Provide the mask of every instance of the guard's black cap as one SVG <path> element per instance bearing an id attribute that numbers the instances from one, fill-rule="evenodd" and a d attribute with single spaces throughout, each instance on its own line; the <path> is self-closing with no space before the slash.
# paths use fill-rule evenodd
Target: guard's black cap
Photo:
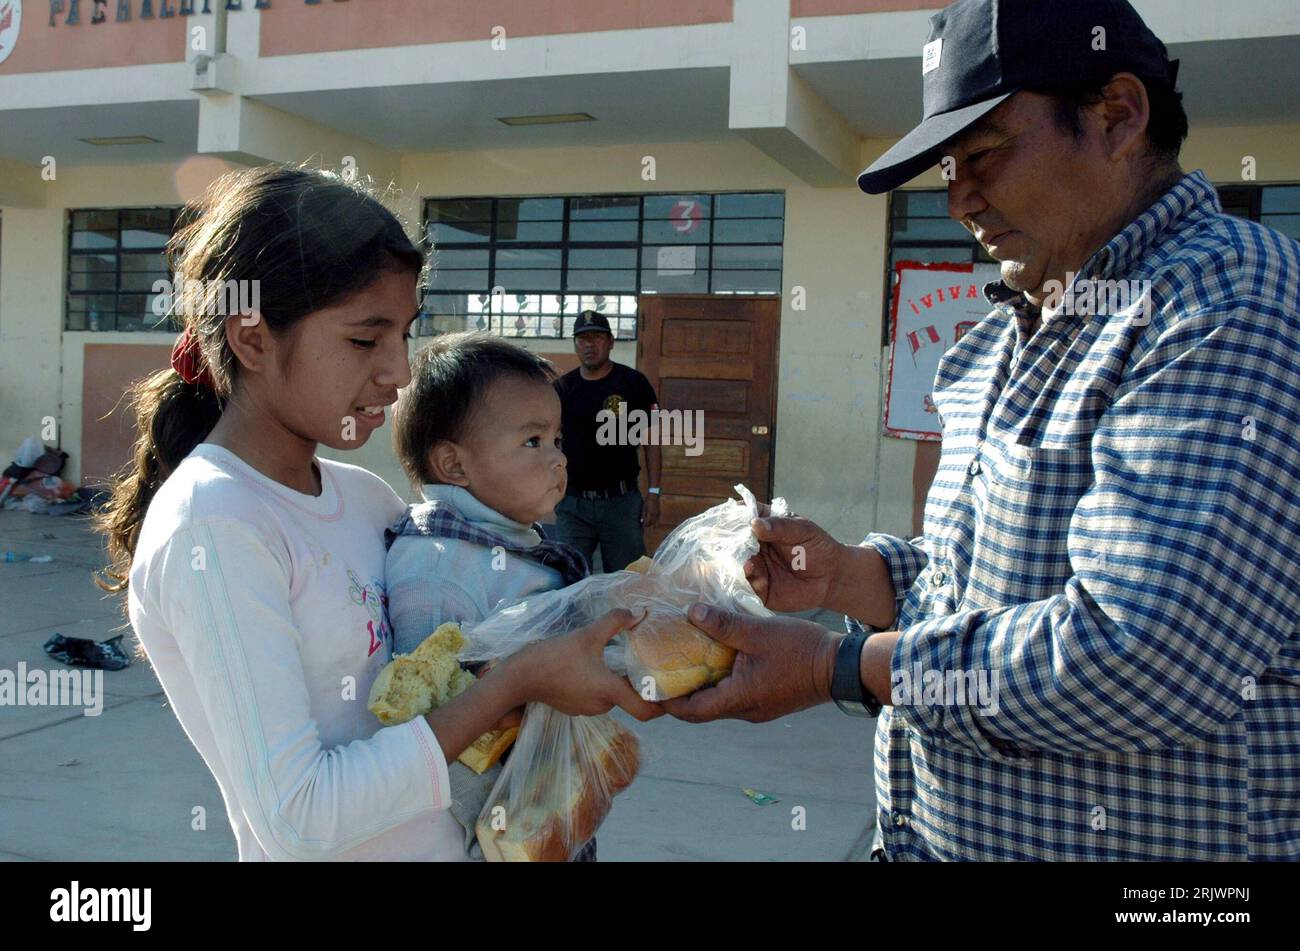
<path id="1" fill-rule="evenodd" d="M 872 195 L 895 189 L 939 161 L 940 147 L 1020 89 L 1085 81 L 1105 81 L 1118 72 L 1131 72 L 1142 78 L 1165 78 L 1175 83 L 1179 61 L 1169 61 L 1165 47 L 1126 0 L 958 0 L 930 18 L 931 30 L 922 54 L 924 120 L 858 176 L 859 188 Z"/>
<path id="2" fill-rule="evenodd" d="M 593 310 L 583 310 L 575 322 L 573 333 L 575 337 L 585 332 L 592 331 L 599 331 L 613 335 L 607 318 L 602 314 Z"/>

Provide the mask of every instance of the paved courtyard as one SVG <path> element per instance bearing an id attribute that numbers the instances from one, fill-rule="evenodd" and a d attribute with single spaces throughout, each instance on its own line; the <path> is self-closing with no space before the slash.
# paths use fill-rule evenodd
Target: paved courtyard
<path id="1" fill-rule="evenodd" d="M 868 843 L 875 801 L 870 782 L 873 722 L 848 718 L 829 706 L 763 725 L 729 722 L 694 727 L 668 718 L 637 727 L 649 753 L 639 779 L 620 797 L 599 835 L 601 860 L 612 860 L 862 860 Z M 104 673 L 103 713 L 95 718 L 70 707 L 0 706 L 0 860 L 234 860 L 236 851 L 217 786 L 176 720 L 148 663 L 138 660 L 127 670 Z M 50 563 L 0 563 L 0 670 L 61 669 L 41 648 L 53 634 L 102 640 L 126 630 L 118 598 L 106 597 L 90 581 L 90 571 L 103 563 L 98 541 L 84 520 L 0 511 L 0 550 L 53 556 Z M 742 793 L 745 786 L 778 798 L 780 802 L 758 806 Z M 192 829 L 194 807 L 202 807 L 208 819 L 204 832 Z M 806 829 L 793 829 L 793 807 L 804 806 Z"/>

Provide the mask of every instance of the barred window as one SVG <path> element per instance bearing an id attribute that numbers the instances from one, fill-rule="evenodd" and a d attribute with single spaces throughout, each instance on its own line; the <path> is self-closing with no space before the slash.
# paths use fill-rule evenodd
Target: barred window
<path id="1" fill-rule="evenodd" d="M 180 209 L 176 207 L 71 210 L 69 214 L 65 330 L 115 331 L 172 330 L 154 311 L 154 282 L 171 278 L 162 252 L 172 233 Z"/>
<path id="2" fill-rule="evenodd" d="M 590 308 L 606 315 L 618 339 L 636 339 L 639 295 L 661 293 L 780 294 L 785 199 L 782 193 L 691 194 L 429 199 L 425 203 L 425 226 L 434 250 L 432 276 L 426 286 L 419 333 L 423 335 L 477 329 L 512 337 L 568 338 L 579 313 Z"/>
<path id="3" fill-rule="evenodd" d="M 1225 212 L 1263 224 L 1300 242 L 1300 185 L 1219 185 L 1218 190 Z"/>
<path id="4" fill-rule="evenodd" d="M 915 261 L 923 263 L 997 263 L 965 228 L 947 214 L 947 189 L 924 189 L 891 192 L 888 243 L 889 251 L 885 284 L 884 317 L 882 324 L 882 346 L 888 347 L 894 284 L 897 278 L 895 264 L 901 261 Z"/>

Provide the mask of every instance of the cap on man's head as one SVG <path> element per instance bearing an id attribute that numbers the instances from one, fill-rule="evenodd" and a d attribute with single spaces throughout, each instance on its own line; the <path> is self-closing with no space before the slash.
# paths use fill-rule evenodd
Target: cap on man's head
<path id="1" fill-rule="evenodd" d="M 575 337 L 585 332 L 598 331 L 613 335 L 607 318 L 602 314 L 593 310 L 583 310 L 575 322 L 573 333 Z"/>
<path id="2" fill-rule="evenodd" d="M 1126 0 L 958 0 L 931 17 L 929 39 L 922 50 L 923 121 L 858 176 L 859 188 L 874 195 L 897 188 L 941 160 L 940 147 L 1021 89 L 1086 81 L 1104 82 L 1117 73 L 1128 71 L 1142 78 L 1166 78 L 1174 84 L 1179 61 L 1169 61 L 1165 47 Z"/>

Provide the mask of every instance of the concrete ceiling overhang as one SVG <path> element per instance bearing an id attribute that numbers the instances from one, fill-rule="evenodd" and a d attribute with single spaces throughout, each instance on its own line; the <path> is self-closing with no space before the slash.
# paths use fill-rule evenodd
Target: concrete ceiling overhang
<path id="1" fill-rule="evenodd" d="M 1300 121 L 1300 48 L 1294 35 L 1178 43 L 1169 45 L 1170 56 L 1181 60 L 1178 84 L 1192 125 L 1262 125 Z M 897 139 L 917 125 L 923 113 L 920 56 L 796 64 L 793 68 L 862 137 L 872 139 Z"/>
<path id="2" fill-rule="evenodd" d="M 754 129 L 735 119 L 733 99 L 750 88 L 732 75 L 735 64 L 510 78 L 275 92 L 244 91 L 246 99 L 267 109 L 263 125 L 294 116 L 303 122 L 294 146 L 336 133 L 395 156 L 400 153 L 716 140 L 742 135 L 752 140 L 775 134 L 760 121 Z M 202 150 L 202 95 L 178 88 L 169 99 L 16 108 L 0 108 L 0 158 L 36 167 L 49 154 L 65 165 L 151 164 L 180 161 Z M 1268 125 L 1300 121 L 1300 60 L 1294 35 L 1171 43 L 1170 54 L 1183 60 L 1179 80 L 1192 126 Z M 802 119 L 814 133 L 829 122 L 842 128 L 841 140 L 898 138 L 918 122 L 922 109 L 919 55 L 847 56 L 832 62 L 795 62 L 790 68 L 813 106 Z M 498 117 L 587 112 L 598 121 L 512 128 L 497 121 Z M 81 140 L 92 136 L 146 135 L 160 141 L 143 145 L 93 146 Z M 791 150 L 788 141 L 767 146 L 775 153 Z M 773 127 L 777 133 L 790 124 L 789 113 Z"/>
<path id="3" fill-rule="evenodd" d="M 728 137 L 728 68 L 720 67 L 628 73 L 594 74 L 254 95 L 257 101 L 357 137 L 394 152 L 418 152 L 533 147 L 593 146 L 649 142 L 688 141 Z M 502 117 L 569 114 L 586 112 L 596 120 L 548 125 L 510 126 L 498 121 Z"/>
<path id="4" fill-rule="evenodd" d="M 161 101 L 48 107 L 36 109 L 11 109 L 0 111 L 0 157 L 38 166 L 46 156 L 53 156 L 60 165 L 101 165 L 166 163 L 180 160 L 195 153 L 199 123 L 200 102 L 197 98 Z M 125 136 L 147 136 L 159 141 L 152 143 L 125 145 L 93 145 L 81 140 L 89 138 Z"/>

